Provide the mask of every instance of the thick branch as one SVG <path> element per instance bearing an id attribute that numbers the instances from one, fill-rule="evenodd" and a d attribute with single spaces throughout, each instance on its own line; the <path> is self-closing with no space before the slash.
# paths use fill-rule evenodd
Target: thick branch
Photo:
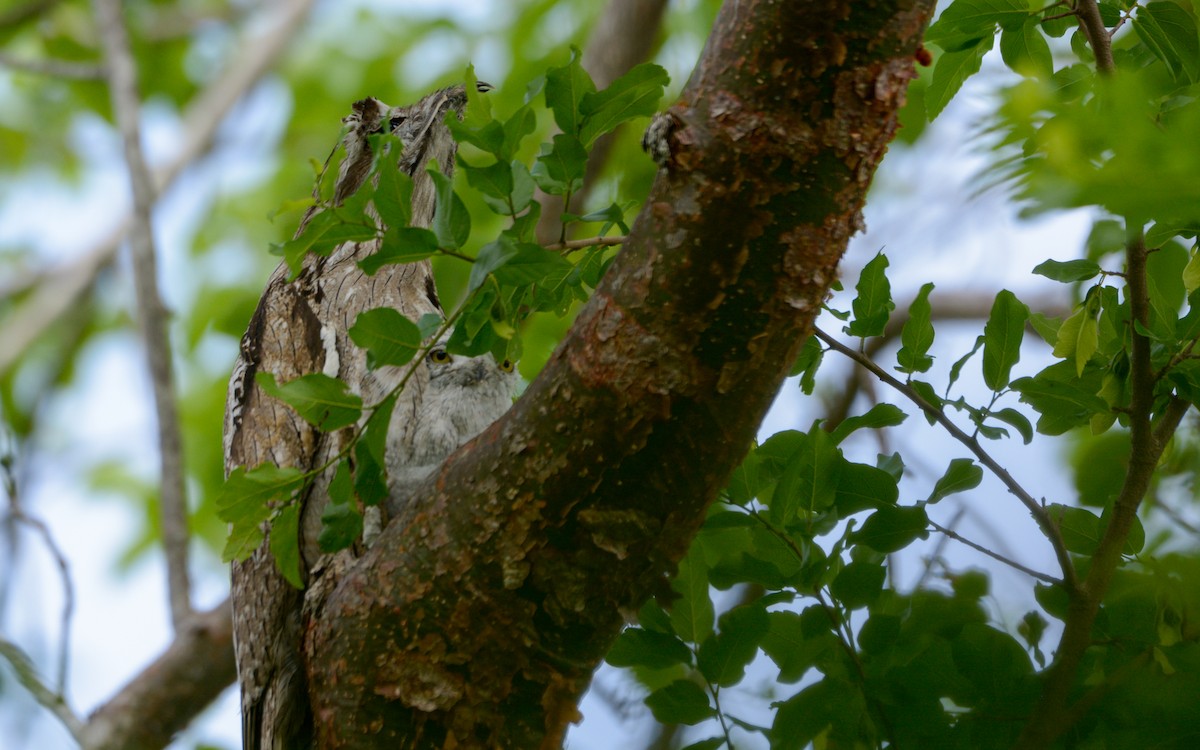
<path id="1" fill-rule="evenodd" d="M 1110 38 L 1102 20 L 1096 0 L 1078 0 L 1076 7 L 1076 13 L 1079 18 L 1080 25 L 1087 37 L 1096 59 L 1097 70 L 1104 75 L 1110 75 L 1115 71 L 1115 67 Z"/>
<path id="2" fill-rule="evenodd" d="M 1047 748 L 1069 727 L 1068 705 L 1083 656 L 1091 644 L 1092 627 L 1101 603 L 1110 585 L 1135 519 L 1138 509 L 1148 490 L 1162 452 L 1187 409 L 1187 403 L 1173 399 L 1156 428 L 1151 423 L 1154 398 L 1154 377 L 1151 364 L 1150 340 L 1131 326 L 1129 429 L 1131 446 L 1128 473 L 1111 510 L 1108 524 L 1093 556 L 1087 577 L 1072 596 L 1054 663 L 1049 670 L 1042 696 L 1017 743 L 1022 748 Z M 1139 225 L 1131 234 L 1126 249 L 1126 276 L 1132 319 L 1145 327 L 1149 317 L 1150 304 L 1146 266 L 1147 252 Z"/>
<path id="3" fill-rule="evenodd" d="M 167 325 L 168 317 L 158 291 L 156 250 L 151 222 L 157 194 L 141 150 L 139 121 L 140 113 L 136 67 L 118 0 L 93 0 L 104 49 L 112 106 L 122 136 L 133 199 L 133 221 L 129 236 L 136 297 L 156 408 L 161 469 L 160 516 L 167 566 L 168 590 L 173 623 L 177 630 L 191 614 L 190 585 L 187 562 L 189 537 L 182 446 Z"/>
<path id="4" fill-rule="evenodd" d="M 235 678 L 230 602 L 226 600 L 211 611 L 194 614 L 176 633 L 175 639 L 165 652 L 112 698 L 91 715 L 82 733 L 81 745 L 88 750 L 155 750 L 162 748 L 198 714 L 216 699 Z"/>
<path id="5" fill-rule="evenodd" d="M 319 747 L 535 747 L 559 747 L 568 724 L 578 719 L 577 701 L 624 621 L 621 614 L 660 590 L 746 449 L 819 310 L 849 237 L 857 230 L 867 187 L 892 135 L 913 69 L 913 56 L 933 2 L 858 3 L 745 0 L 725 5 L 680 102 L 670 109 L 669 156 L 621 252 L 542 373 L 507 415 L 449 459 L 342 579 L 310 594 L 305 643 Z"/>

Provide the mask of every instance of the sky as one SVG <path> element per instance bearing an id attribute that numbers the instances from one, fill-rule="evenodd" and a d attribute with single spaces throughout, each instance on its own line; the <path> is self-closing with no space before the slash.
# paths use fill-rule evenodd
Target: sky
<path id="1" fill-rule="evenodd" d="M 79 714 L 92 710 L 160 653 L 171 639 L 161 556 L 153 555 L 121 572 L 114 563 L 139 524 L 136 511 L 125 503 L 90 493 L 79 479 L 99 457 L 118 457 L 155 474 L 154 419 L 146 394 L 150 388 L 133 334 L 110 337 L 89 349 L 80 370 L 87 374 L 49 407 L 50 443 L 37 452 L 43 463 L 29 467 L 24 502 L 44 520 L 69 560 L 76 600 L 70 632 L 69 699 Z M 881 249 L 892 257 L 892 285 L 898 300 L 912 295 L 923 281 L 934 280 L 941 288 L 992 293 L 1000 285 L 1029 295 L 1045 289 L 1028 272 L 1048 254 L 1062 260 L 1078 256 L 1090 217 L 1080 213 L 1060 214 L 1035 222 L 1018 221 L 1010 204 L 998 192 L 972 196 L 983 160 L 970 144 L 999 68 L 989 63 L 991 74 L 977 78 L 932 127 L 920 151 L 894 147 L 876 180 L 875 199 L 866 207 L 867 232 L 854 238 L 843 266 L 845 286 L 851 290 L 859 268 Z M 126 192 L 117 139 L 104 125 L 81 120 L 74 136 L 93 159 L 80 186 L 68 191 L 48 181 L 14 192 L 0 209 L 0 246 L 32 239 L 47 261 L 71 259 L 121 212 Z M 169 301 L 189 294 L 187 242 L 208 201 L 219 189 L 259 179 L 270 141 L 281 133 L 287 108 L 278 107 L 280 93 L 267 84 L 245 106 L 258 125 L 253 138 L 233 143 L 196 171 L 159 206 L 155 227 L 161 251 L 164 294 Z M 53 675 L 63 597 L 57 567 L 33 535 L 22 533 L 15 566 L 0 540 L 0 577 L 12 586 L 0 629 L 34 655 L 43 674 Z M 969 509 L 958 529 L 987 545 L 1028 538 L 1034 528 L 1019 505 L 991 478 L 975 492 L 936 506 L 944 521 L 964 505 Z M 0 694 L 0 747 L 73 748 L 65 732 L 4 676 Z M 575 750 L 602 750 L 622 736 L 633 747 L 650 730 L 644 710 L 637 701 L 620 711 L 595 693 L 583 702 L 584 723 L 571 732 L 568 745 Z M 1074 497 L 1055 445 L 1038 438 L 1030 450 L 1011 440 L 991 446 L 1002 463 L 1017 467 L 1018 477 L 1048 497 Z M 929 487 L 951 457 L 965 455 L 961 447 L 917 417 L 889 437 L 915 459 L 906 487 Z M 952 565 L 994 571 L 992 606 L 997 617 L 1012 623 L 1033 606 L 1026 578 L 952 542 L 945 555 Z M 190 748 L 200 743 L 235 748 L 239 737 L 236 690 L 231 689 L 173 747 Z M 821 409 L 792 382 L 786 383 L 760 432 L 764 438 L 780 429 L 807 429 Z M 227 594 L 227 568 L 206 555 L 195 555 L 196 607 L 211 607 Z M 171 114 L 150 107 L 144 116 L 147 147 L 152 160 L 166 157 L 178 143 L 179 124 Z M 941 327 L 935 351 L 941 371 L 970 346 L 981 326 Z M 598 693 L 631 695 L 629 679 L 607 666 L 597 675 Z M 1032 544 L 1011 552 L 1033 568 L 1055 569 L 1048 545 Z M 917 578 L 930 545 L 907 552 L 895 563 L 901 581 Z M 846 445 L 850 459 L 872 462 L 879 448 L 867 434 Z M 1049 361 L 1046 348 L 1031 344 L 1018 370 L 1031 374 Z M 759 662 L 747 684 L 767 682 L 774 675 L 769 664 Z M 455 4 L 471 23 L 479 5 L 464 1 Z M 831 353 L 825 367 L 834 372 L 849 372 Z M 836 332 L 841 324 L 826 316 L 819 325 Z M 914 412 L 893 393 L 881 397 Z M 232 359 L 232 351 L 215 351 L 214 360 Z M 734 698 L 732 704 L 750 712 L 752 703 Z M 0 72 L 0 99 L 6 79 Z"/>

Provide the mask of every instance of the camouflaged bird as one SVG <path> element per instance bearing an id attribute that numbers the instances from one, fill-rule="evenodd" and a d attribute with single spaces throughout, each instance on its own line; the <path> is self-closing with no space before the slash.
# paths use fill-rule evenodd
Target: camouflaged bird
<path id="1" fill-rule="evenodd" d="M 380 249 L 380 239 L 343 244 L 327 256 L 308 254 L 294 280 L 284 263 L 273 272 L 243 339 L 228 388 L 224 440 L 226 471 L 268 463 L 310 470 L 340 452 L 351 430 L 323 434 L 284 403 L 268 396 L 254 379 L 257 372 L 270 372 L 280 384 L 317 371 L 342 380 L 370 406 L 396 387 L 409 366 L 368 368 L 365 353 L 350 340 L 347 330 L 364 310 L 388 306 L 415 322 L 427 314 L 443 315 L 429 261 L 385 265 L 369 276 L 357 264 Z M 232 565 L 232 585 L 235 649 L 242 699 L 243 746 L 247 750 L 296 750 L 312 746 L 312 724 L 302 652 L 304 591 L 294 588 L 280 575 L 265 540 L 251 556 Z M 397 400 L 389 427 L 387 450 L 390 504 L 404 501 L 408 492 L 450 453 L 501 415 L 510 405 L 516 380 L 510 362 L 497 363 L 489 356 L 475 358 L 453 357 L 438 345 L 416 368 Z M 444 175 L 453 174 L 456 145 L 443 121 L 449 111 L 461 116 L 467 100 L 463 85 L 435 91 L 409 107 L 391 107 L 374 98 L 359 100 L 345 119 L 344 152 L 334 190 L 333 205 L 341 205 L 369 179 L 375 158 L 369 136 L 387 130 L 398 136 L 404 147 L 398 155 L 384 154 L 384 168 L 394 166 L 413 177 L 412 226 L 429 227 L 435 210 L 434 184 L 424 168 L 433 160 Z M 323 556 L 317 545 L 332 469 L 315 479 L 301 498 L 299 541 L 302 572 L 307 579 Z M 302 220 L 297 237 L 320 209 L 314 207 Z M 380 224 L 378 215 L 370 205 L 366 212 Z"/>

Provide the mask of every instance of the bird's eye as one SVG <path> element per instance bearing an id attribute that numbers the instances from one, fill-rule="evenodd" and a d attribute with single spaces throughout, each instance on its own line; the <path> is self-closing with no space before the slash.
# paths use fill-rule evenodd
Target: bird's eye
<path id="1" fill-rule="evenodd" d="M 511 373 L 514 369 L 514 363 L 508 359 L 504 359 L 499 363 L 499 367 L 503 372 L 507 373 Z"/>
<path id="2" fill-rule="evenodd" d="M 428 355 L 428 360 L 433 363 L 438 364 L 446 364 L 450 362 L 452 358 L 444 349 L 432 349 Z"/>
<path id="3" fill-rule="evenodd" d="M 395 131 L 405 120 L 405 116 L 400 115 L 392 117 L 389 121 L 390 130 Z"/>

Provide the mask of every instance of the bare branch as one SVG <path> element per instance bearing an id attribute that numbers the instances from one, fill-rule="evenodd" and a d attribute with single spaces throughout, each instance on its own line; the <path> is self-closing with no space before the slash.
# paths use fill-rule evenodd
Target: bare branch
<path id="1" fill-rule="evenodd" d="M 84 725 L 67 704 L 64 697 L 52 690 L 42 681 L 29 657 L 15 644 L 4 639 L 0 639 L 0 655 L 11 665 L 19 683 L 25 688 L 38 703 L 52 712 L 77 740 L 82 736 Z"/>
<path id="2" fill-rule="evenodd" d="M 34 530 L 41 538 L 46 548 L 58 567 L 62 583 L 64 600 L 60 623 L 58 663 L 55 685 L 55 689 L 60 696 L 65 694 L 70 652 L 70 626 L 75 604 L 74 588 L 67 560 L 45 523 L 25 511 L 20 501 L 19 489 L 14 472 L 15 464 L 15 447 L 6 439 L 3 452 L 0 456 L 0 472 L 9 503 L 9 513 L 5 521 L 7 526 L 23 524 Z"/>
<path id="3" fill-rule="evenodd" d="M 185 169 L 207 150 L 218 127 L 232 108 L 270 68 L 283 52 L 311 10 L 315 0 L 292 0 L 282 5 L 268 31 L 246 39 L 237 54 L 233 56 L 221 76 L 189 103 L 182 118 L 185 127 L 180 150 L 173 160 L 153 174 L 157 192 L 164 192 Z M 82 294 L 90 288 L 100 271 L 111 262 L 130 225 L 131 218 L 127 215 L 113 231 L 91 250 L 54 273 L 11 315 L 0 333 L 0 373 L 8 372 L 28 348 L 42 336 L 49 327 L 77 305 Z"/>
<path id="4" fill-rule="evenodd" d="M 965 433 L 947 417 L 943 411 L 930 404 L 913 389 L 892 376 L 864 355 L 847 347 L 820 329 L 814 328 L 814 334 L 829 346 L 871 372 L 877 378 L 902 394 L 933 418 L 953 437 L 970 450 L 982 464 L 990 470 L 1028 510 L 1051 543 L 1063 572 L 1065 585 L 1072 590 L 1077 586 L 1076 573 L 1058 527 L 1043 506 L 1035 499 L 971 436 Z"/>
<path id="5" fill-rule="evenodd" d="M 136 297 L 156 407 L 161 469 L 160 514 L 166 559 L 170 606 L 174 626 L 178 630 L 191 613 L 189 576 L 187 563 L 189 536 L 181 434 L 176 400 L 166 311 L 158 291 L 156 250 L 151 222 L 156 196 L 155 187 L 141 151 L 139 122 L 140 104 L 137 88 L 137 72 L 122 14 L 119 0 L 94 0 L 94 6 L 104 50 L 112 105 L 122 137 L 133 197 L 133 221 L 129 235 Z"/>
<path id="6" fill-rule="evenodd" d="M 54 77 L 79 80 L 98 80 L 104 78 L 104 71 L 101 66 L 92 64 L 50 59 L 40 60 L 22 60 L 0 52 L 0 66 L 29 73 Z"/>
<path id="7" fill-rule="evenodd" d="M 574 240 L 570 240 L 546 245 L 545 249 L 552 251 L 571 251 L 591 247 L 603 247 L 614 246 L 622 244 L 626 238 L 622 236 L 617 236 L 613 237 L 597 237 Z"/>
<path id="8" fill-rule="evenodd" d="M 1120 491 L 1113 504 L 1107 525 L 1093 555 L 1086 579 L 1072 594 L 1055 660 L 1049 670 L 1043 693 L 1016 745 L 1025 748 L 1048 747 L 1079 718 L 1067 705 L 1083 655 L 1092 642 L 1092 629 L 1100 604 L 1108 590 L 1140 506 L 1148 490 L 1162 452 L 1189 407 L 1188 403 L 1175 397 L 1170 401 L 1156 425 L 1152 423 L 1155 396 L 1150 340 L 1137 329 L 1146 325 L 1150 314 L 1150 298 L 1146 265 L 1147 251 L 1140 225 L 1130 228 L 1126 246 L 1126 280 L 1132 320 L 1142 325 L 1131 326 L 1129 427 L 1131 444 L 1128 470 Z"/>
<path id="9" fill-rule="evenodd" d="M 1096 59 L 1097 70 L 1103 75 L 1111 75 L 1115 70 L 1115 65 L 1113 57 L 1110 37 L 1104 24 L 1096 0 L 1079 0 L 1076 5 L 1076 13 L 1079 17 L 1079 24 L 1087 37 Z"/>
<path id="10" fill-rule="evenodd" d="M 138 750 L 163 747 L 233 681 L 235 674 L 231 610 L 228 598 L 212 610 L 196 614 L 177 630 L 176 638 L 163 654 L 90 716 L 81 738 L 81 745 L 88 750 Z"/>
<path id="11" fill-rule="evenodd" d="M 951 529 L 943 527 L 930 519 L 929 523 L 934 529 L 948 538 L 953 539 L 1000 562 L 1041 581 L 1052 584 L 1061 585 L 1064 581 L 1032 569 L 993 551 L 960 535 Z"/>

